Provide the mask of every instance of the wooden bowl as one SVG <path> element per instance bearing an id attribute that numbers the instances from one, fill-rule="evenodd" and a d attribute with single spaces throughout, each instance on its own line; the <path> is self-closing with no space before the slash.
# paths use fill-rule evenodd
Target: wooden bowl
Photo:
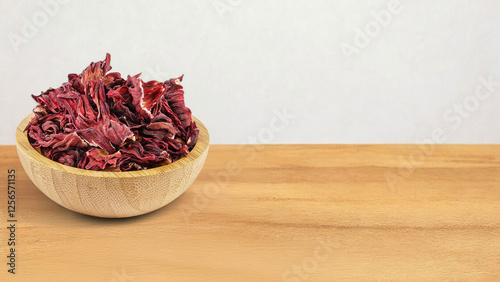
<path id="1" fill-rule="evenodd" d="M 37 152 L 31 145 L 24 130 L 33 115 L 32 113 L 20 123 L 16 131 L 16 144 L 18 154 L 23 167 L 32 182 L 48 197 L 62 206 L 73 211 L 97 217 L 114 218 L 131 217 L 151 212 L 165 206 L 183 193 L 194 181 L 202 169 L 208 153 L 209 143 L 209 134 L 205 126 L 197 119 L 193 117 L 200 131 L 197 143 L 191 152 L 185 157 L 167 165 L 141 171 L 115 172 L 95 171 L 80 169 L 64 165 L 49 159 Z"/>

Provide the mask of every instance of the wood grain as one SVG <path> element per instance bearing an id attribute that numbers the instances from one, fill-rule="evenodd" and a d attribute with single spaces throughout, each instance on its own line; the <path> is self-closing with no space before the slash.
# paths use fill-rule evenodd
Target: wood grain
<path id="1" fill-rule="evenodd" d="M 198 140 L 195 146 L 187 156 L 169 164 L 145 170 L 120 172 L 84 170 L 60 164 L 47 158 L 36 151 L 28 141 L 27 134 L 24 130 L 34 114 L 30 114 L 19 125 L 16 130 L 16 142 L 18 155 L 25 172 L 34 184 L 48 197 L 57 203 L 71 210 L 89 215 L 110 218 L 116 218 L 136 216 L 153 211 L 166 205 L 183 193 L 194 181 L 203 167 L 208 153 L 209 143 L 209 134 L 205 126 L 197 119 L 193 117 L 198 126 L 199 132 Z"/>
<path id="2" fill-rule="evenodd" d="M 6 179 L 7 168 L 16 168 L 18 199 L 18 267 L 16 275 L 9 275 L 4 261 L 0 281 L 499 281 L 500 274 L 500 146 L 492 145 L 477 146 L 449 145 L 437 146 L 416 165 L 405 169 L 405 161 L 422 149 L 414 145 L 301 145 L 238 146 L 213 145 L 204 168 L 190 189 L 166 207 L 146 215 L 128 219 L 102 219 L 86 216 L 66 210 L 44 196 L 33 184 L 22 169 L 13 146 L 0 147 L 1 178 Z M 1 186 L 2 212 L 6 221 L 6 184 Z M 7 241 L 7 228 L 1 228 L 1 239 Z M 5 260 L 6 244 L 2 244 L 1 257 Z M 388 182 L 386 177 L 395 175 L 397 180 Z"/>

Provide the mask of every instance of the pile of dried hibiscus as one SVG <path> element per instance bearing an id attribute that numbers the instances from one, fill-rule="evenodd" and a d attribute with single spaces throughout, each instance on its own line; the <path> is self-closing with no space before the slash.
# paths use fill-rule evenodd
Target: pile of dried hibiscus
<path id="1" fill-rule="evenodd" d="M 184 91 L 180 84 L 182 77 L 171 79 L 164 82 L 153 81 L 145 82 L 140 79 L 139 75 L 129 76 L 124 80 L 118 72 L 110 72 L 110 57 L 108 53 L 104 61 L 93 63 L 83 71 L 81 75 L 69 74 L 67 82 L 57 89 L 50 89 L 37 96 L 31 95 L 39 105 L 34 108 L 34 117 L 25 129 L 32 146 L 45 156 L 64 165 L 91 170 L 125 171 L 146 169 L 170 163 L 186 156 L 196 143 L 199 131 L 192 120 L 191 111 L 184 105 Z"/>

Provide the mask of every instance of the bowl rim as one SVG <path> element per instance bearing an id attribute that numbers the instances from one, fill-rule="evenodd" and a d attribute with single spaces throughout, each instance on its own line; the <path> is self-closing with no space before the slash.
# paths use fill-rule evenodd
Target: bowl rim
<path id="1" fill-rule="evenodd" d="M 34 149 L 29 142 L 27 135 L 27 132 L 24 132 L 24 128 L 28 125 L 29 121 L 35 116 L 33 112 L 21 121 L 16 130 L 16 146 L 19 152 L 20 151 L 28 158 L 40 164 L 62 172 L 79 175 L 82 175 L 101 178 L 118 178 L 141 177 L 156 175 L 176 170 L 184 166 L 193 162 L 202 156 L 209 147 L 209 133 L 203 123 L 193 116 L 192 117 L 200 132 L 195 146 L 187 155 L 187 156 L 169 164 L 153 168 L 135 171 L 114 172 L 110 171 L 97 171 L 82 169 L 61 164 L 44 156 Z"/>

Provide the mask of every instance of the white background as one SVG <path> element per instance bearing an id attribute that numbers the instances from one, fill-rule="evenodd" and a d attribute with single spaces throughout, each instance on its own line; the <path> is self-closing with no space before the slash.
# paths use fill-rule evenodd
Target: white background
<path id="1" fill-rule="evenodd" d="M 113 70 L 126 74 L 144 73 L 145 78 L 163 80 L 185 74 L 186 105 L 210 130 L 212 143 L 406 143 L 424 142 L 436 129 L 444 131 L 444 143 L 500 143 L 500 84 L 483 101 L 473 97 L 477 87 L 489 94 L 479 81 L 481 77 L 500 82 L 500 1 L 401 1 L 398 12 L 392 14 L 388 8 L 389 1 L 251 1 L 247 0 L 169 1 L 69 1 L 63 4 L 46 0 L 34 1 L 2 0 L 0 6 L 0 117 L 1 121 L 0 144 L 14 144 L 14 128 L 36 106 L 29 94 L 38 94 L 47 88 L 60 86 L 69 73 L 80 73 L 90 62 L 104 59 L 106 52 L 111 53 Z M 276 112 L 285 110 L 296 116 L 286 125 L 274 124 Z M 373 15 L 385 10 L 391 17 L 380 24 Z M 460 116 L 452 112 L 465 101 L 469 108 Z M 371 35 L 367 41 L 355 41 L 367 27 Z M 348 45 L 358 49 L 350 55 L 341 49 Z"/>

